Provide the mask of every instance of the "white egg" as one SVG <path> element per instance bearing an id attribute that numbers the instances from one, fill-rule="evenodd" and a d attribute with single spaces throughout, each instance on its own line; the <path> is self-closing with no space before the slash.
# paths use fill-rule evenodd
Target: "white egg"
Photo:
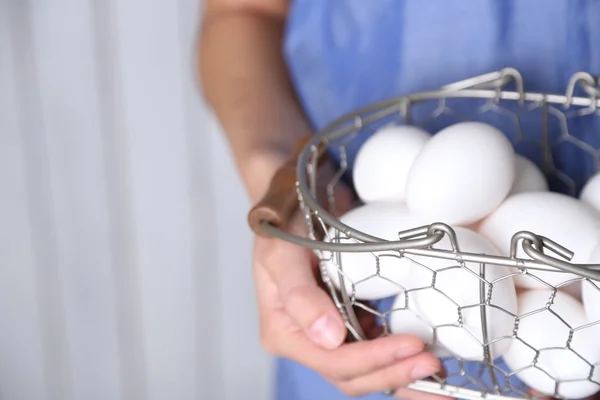
<path id="1" fill-rule="evenodd" d="M 600 391 L 600 386 L 587 380 L 591 370 L 590 364 L 600 361 L 600 343 L 596 338 L 599 326 L 576 329 L 588 324 L 582 304 L 566 293 L 557 292 L 550 306 L 550 311 L 544 308 L 550 303 L 553 291 L 548 289 L 526 291 L 518 296 L 518 311 L 520 318 L 516 334 L 519 340 L 513 340 L 508 352 L 503 356 L 506 363 L 512 371 L 524 370 L 517 373 L 517 377 L 532 388 L 544 394 L 550 395 L 554 394 L 556 381 L 560 382 L 557 389 L 559 395 L 569 398 L 583 398 Z M 593 377 L 597 382 L 600 377 L 600 370 L 596 370 Z M 535 367 L 536 351 L 539 351 Z"/>
<path id="2" fill-rule="evenodd" d="M 477 122 L 466 122 L 453 125 L 440 131 L 430 139 L 417 157 L 409 173 L 407 184 L 407 204 L 409 208 L 427 220 L 446 223 L 452 225 L 467 225 L 475 222 L 492 212 L 509 193 L 515 176 L 515 153 L 509 140 L 497 129 L 489 125 Z"/>
<path id="3" fill-rule="evenodd" d="M 591 251 L 599 240 L 598 230 L 600 226 L 600 218 L 589 206 L 569 196 L 552 192 L 523 192 L 507 198 L 480 226 L 479 232 L 491 240 L 502 252 L 507 257 L 510 253 L 510 245 L 513 235 L 520 231 L 528 231 L 548 238 L 574 252 L 573 263 L 585 263 Z M 548 272 L 535 270 L 529 272 L 549 284 L 555 286 L 578 277 L 574 274 L 558 272 L 553 268 L 548 267 Z M 547 286 L 530 276 L 520 275 L 514 277 L 516 285 L 526 288 L 543 288 Z M 530 259 L 525 253 L 520 242 L 516 257 Z"/>
<path id="4" fill-rule="evenodd" d="M 347 292 L 351 294 L 354 286 L 356 300 L 373 300 L 393 296 L 401 292 L 410 274 L 412 262 L 408 259 L 402 257 L 398 251 L 383 251 L 374 253 L 368 252 L 356 252 L 324 253 L 325 260 L 322 265 L 326 268 L 328 276 L 337 288 L 341 288 L 340 273 L 343 274 L 343 280 Z M 408 209 L 403 203 L 380 202 L 366 204 L 353 209 L 348 212 L 341 218 L 341 222 L 354 229 L 379 238 L 392 241 L 398 240 L 398 232 L 424 225 Z M 344 237 L 340 232 L 339 243 L 359 243 L 356 239 Z M 329 230 L 326 240 L 336 242 L 334 228 Z"/>
<path id="5" fill-rule="evenodd" d="M 596 281 L 586 281 L 581 284 L 582 289 L 581 292 L 583 303 L 589 322 L 593 322 L 600 321 L 600 282 Z M 592 251 L 587 261 L 590 264 L 600 264 L 600 243 Z"/>
<path id="6" fill-rule="evenodd" d="M 389 322 L 389 327 L 392 334 L 409 334 L 419 337 L 425 344 L 428 351 L 440 358 L 453 356 L 450 352 L 441 346 L 434 344 L 434 329 L 427 321 L 420 316 L 417 310 L 411 308 L 410 303 L 407 308 L 406 299 L 406 292 L 402 292 L 396 298 L 390 311 Z M 411 297 L 409 293 L 409 298 Z"/>
<path id="7" fill-rule="evenodd" d="M 515 178 L 509 195 L 513 195 L 518 193 L 532 191 L 548 191 L 548 183 L 542 171 L 530 160 L 518 154 L 516 155 L 515 174 Z"/>
<path id="8" fill-rule="evenodd" d="M 409 284 L 414 288 L 427 288 L 409 292 L 409 302 L 414 301 L 415 310 L 432 326 L 437 327 L 437 341 L 455 355 L 469 360 L 480 361 L 484 359 L 484 343 L 481 307 L 486 309 L 487 343 L 491 343 L 490 350 L 493 357 L 498 357 L 507 350 L 509 344 L 508 340 L 499 340 L 504 337 L 510 337 L 514 325 L 516 310 L 516 291 L 508 266 L 486 265 L 482 272 L 479 263 L 466 263 L 463 267 L 458 261 L 422 256 L 417 256 L 413 258 L 424 267 L 413 268 Z M 461 252 L 494 255 L 499 255 L 499 252 L 490 241 L 475 232 L 465 228 L 454 227 Z M 433 246 L 436 249 L 452 251 L 452 245 L 447 235 L 441 242 Z M 434 286 L 432 281 L 433 274 L 436 270 Z M 462 326 L 458 326 L 458 321 L 462 319 Z M 489 297 L 490 303 L 483 307 Z M 483 289 L 483 299 L 480 297 Z M 484 278 L 480 273 L 486 274 Z"/>
<path id="9" fill-rule="evenodd" d="M 557 287 L 558 290 L 568 294 L 573 297 L 579 301 L 582 301 L 582 281 L 580 280 L 575 280 L 564 284 Z"/>
<path id="10" fill-rule="evenodd" d="M 353 169 L 353 180 L 355 189 L 360 199 L 366 203 L 377 201 L 404 201 L 407 176 L 414 160 L 430 137 L 429 133 L 419 128 L 411 126 L 388 126 L 379 130 L 366 140 L 357 153 Z"/>
<path id="11" fill-rule="evenodd" d="M 473 231 L 475 231 L 477 232 L 481 223 L 483 222 L 483 219 L 480 220 L 465 226 L 463 226 Z M 459 225 L 462 226 L 464 225 Z"/>
<path id="12" fill-rule="evenodd" d="M 579 196 L 580 200 L 590 205 L 596 210 L 600 212 L 600 172 L 589 179 L 583 188 Z"/>

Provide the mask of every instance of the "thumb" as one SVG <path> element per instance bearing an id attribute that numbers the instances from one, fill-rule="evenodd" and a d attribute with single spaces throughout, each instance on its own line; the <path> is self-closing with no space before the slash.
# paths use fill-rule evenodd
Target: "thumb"
<path id="1" fill-rule="evenodd" d="M 316 344 L 326 349 L 334 349 L 341 345 L 345 340 L 347 335 L 347 331 L 341 316 L 330 297 L 325 291 L 318 286 L 314 278 L 310 281 L 299 282 L 287 291 L 282 293 L 282 298 L 284 306 L 288 314 L 303 330 L 308 337 Z"/>
<path id="2" fill-rule="evenodd" d="M 262 257 L 263 265 L 267 270 L 278 289 L 280 299 L 287 314 L 305 333 L 311 340 L 323 348 L 330 349 L 336 348 L 345 341 L 347 331 L 341 315 L 330 296 L 319 285 L 315 275 L 316 269 L 316 261 L 311 250 L 293 244 L 278 240 L 269 240 L 269 248 Z M 296 229 L 302 223 L 301 216 L 290 223 L 290 225 L 294 224 Z"/>

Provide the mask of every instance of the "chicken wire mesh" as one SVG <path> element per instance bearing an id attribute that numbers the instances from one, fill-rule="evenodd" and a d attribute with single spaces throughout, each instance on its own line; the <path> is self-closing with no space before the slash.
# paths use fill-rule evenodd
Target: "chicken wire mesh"
<path id="1" fill-rule="evenodd" d="M 345 116 L 322 131 L 304 148 L 297 165 L 297 195 L 308 229 L 308 238 L 297 238 L 264 223 L 269 234 L 313 249 L 318 258 L 322 278 L 344 318 L 352 340 L 373 340 L 390 334 L 418 332 L 431 351 L 444 361 L 445 374 L 410 385 L 415 389 L 463 398 L 533 398 L 542 396 L 541 392 L 533 392 L 525 382 L 537 381 L 538 390 L 558 398 L 578 398 L 600 389 L 600 349 L 590 349 L 590 339 L 600 334 L 600 321 L 586 321 L 573 317 L 562 301 L 561 292 L 577 294 L 585 284 L 600 295 L 598 266 L 579 266 L 568 263 L 571 254 L 559 244 L 530 232 L 516 232 L 510 244 L 511 258 L 460 252 L 461 245 L 454 229 L 441 222 L 398 232 L 398 241 L 386 241 L 341 223 L 337 188 L 348 182 L 356 151 L 362 140 L 386 124 L 415 125 L 433 133 L 456 122 L 481 121 L 497 127 L 511 140 L 516 152 L 532 160 L 546 175 L 551 190 L 576 197 L 587 180 L 600 169 L 600 127 L 596 83 L 591 75 L 583 73 L 574 76 L 565 95 L 525 93 L 521 77 L 516 70 L 508 69 L 444 87 L 437 91 L 415 94 L 379 103 Z M 547 288 L 545 297 L 536 299 L 536 308 L 521 314 L 507 308 L 499 294 L 515 276 L 533 280 Z M 367 301 L 357 299 L 357 293 L 377 281 L 387 287 L 392 294 L 382 299 Z M 323 152 L 335 154 L 340 161 L 333 177 L 319 174 L 318 159 Z M 553 286 L 538 271 L 551 268 L 557 274 L 574 271 L 575 276 Z M 344 269 L 346 254 L 360 255 L 361 272 L 350 277 Z M 400 264 L 418 278 L 402 281 L 394 278 L 393 267 Z M 426 315 L 417 307 L 425 301 L 436 306 L 436 316 Z M 505 360 L 504 355 L 510 346 L 517 359 Z M 516 258 L 516 248 L 522 248 L 529 258 Z M 459 293 L 461 286 L 476 289 L 467 295 Z M 371 316 L 372 326 L 364 326 L 365 316 Z M 327 197 L 322 198 L 317 194 L 323 186 Z M 511 84 L 515 85 L 515 91 L 505 89 Z"/>

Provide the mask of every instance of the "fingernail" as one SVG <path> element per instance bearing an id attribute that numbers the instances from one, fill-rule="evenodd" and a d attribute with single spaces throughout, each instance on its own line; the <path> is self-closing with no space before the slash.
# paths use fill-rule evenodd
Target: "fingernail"
<path id="1" fill-rule="evenodd" d="M 328 349 L 332 349 L 338 347 L 343 340 L 343 333 L 341 328 L 334 318 L 326 314 L 319 318 L 312 326 L 310 332 L 311 339 L 320 345 Z"/>
<path id="2" fill-rule="evenodd" d="M 414 381 L 418 380 L 423 379 L 432 375 L 436 373 L 438 370 L 437 368 L 430 366 L 425 366 L 417 365 L 411 372 L 411 379 L 416 380 Z"/>
<path id="3" fill-rule="evenodd" d="M 411 347 L 400 350 L 396 355 L 397 360 L 398 359 L 402 359 L 410 357 L 419 353 L 423 350 L 422 349 L 414 347 Z"/>

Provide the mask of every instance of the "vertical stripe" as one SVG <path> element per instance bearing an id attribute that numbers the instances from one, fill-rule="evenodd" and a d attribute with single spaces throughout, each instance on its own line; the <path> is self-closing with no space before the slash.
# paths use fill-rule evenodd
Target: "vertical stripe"
<path id="1" fill-rule="evenodd" d="M 36 277 L 37 297 L 41 320 L 41 334 L 48 400 L 69 400 L 71 396 L 71 380 L 68 359 L 68 351 L 62 293 L 62 286 L 59 271 L 55 234 L 55 217 L 53 213 L 53 197 L 48 168 L 47 140 L 45 133 L 40 104 L 37 67 L 31 30 L 30 11 L 32 6 L 28 0 L 22 0 L 9 10 L 14 13 L 9 17 L 14 43 L 14 54 L 17 88 L 18 113 L 22 131 L 24 167 L 28 191 L 28 203 L 30 216 Z"/>
<path id="2" fill-rule="evenodd" d="M 178 7 L 180 26 L 179 38 L 180 52 L 184 61 L 181 73 L 186 131 L 187 167 L 189 179 L 192 228 L 192 243 L 194 243 L 191 263 L 192 267 L 194 302 L 193 316 L 197 333 L 195 337 L 195 347 L 197 351 L 195 361 L 198 391 L 196 399 L 213 399 L 224 398 L 224 365 L 221 350 L 227 344 L 222 341 L 222 316 L 221 307 L 215 306 L 215 300 L 219 295 L 217 283 L 221 280 L 222 268 L 215 247 L 214 227 L 218 227 L 218 222 L 213 212 L 216 206 L 210 179 L 216 172 L 212 166 L 213 156 L 207 143 L 209 129 L 214 129 L 205 105 L 200 100 L 199 86 L 196 77 L 197 69 L 196 38 L 201 16 L 202 7 L 197 0 L 178 0 Z"/>
<path id="3" fill-rule="evenodd" d="M 147 379 L 147 399 L 175 398 L 183 400 L 194 398 L 196 393 L 195 348 L 196 331 L 194 321 L 193 264 L 192 222 L 190 218 L 189 184 L 184 110 L 181 80 L 183 58 L 178 45 L 179 23 L 176 2 L 153 1 L 133 2 L 112 0 L 116 13 L 116 30 L 119 34 L 118 51 L 118 72 L 121 77 L 120 86 L 123 94 L 121 106 L 127 122 L 128 167 L 133 219 L 135 226 L 135 242 L 140 270 L 141 308 Z"/>
<path id="4" fill-rule="evenodd" d="M 19 126 L 16 81 L 17 66 L 12 57 L 16 53 L 9 23 L 11 13 L 4 7 L 4 12 L 0 12 L 0 89 L 0 160 L 0 319 L 2 323 L 0 327 L 0 399 L 15 400 L 38 399 L 42 400 L 46 398 L 39 313 L 36 298 L 34 259 L 32 253 L 32 236 L 30 218 L 27 202 L 27 191 L 22 134 Z"/>
<path id="5" fill-rule="evenodd" d="M 194 75 L 193 45 L 199 17 L 197 0 L 144 4 L 124 1 L 4 1 L 0 21 L 0 50 L 0 83 L 9 81 L 0 94 L 0 186 L 8 192 L 0 198 L 0 318 L 7 322 L 0 330 L 0 400 L 141 399 L 207 399 L 268 398 L 271 359 L 260 349 L 251 270 L 251 235 L 244 221 L 248 205 L 221 132 L 200 98 Z"/>
<path id="6" fill-rule="evenodd" d="M 56 219 L 55 236 L 65 312 L 73 398 L 90 400 L 119 399 L 120 386 L 116 332 L 116 322 L 111 264 L 109 217 L 106 188 L 107 179 L 102 151 L 102 132 L 99 125 L 97 86 L 95 76 L 96 65 L 92 48 L 93 36 L 90 28 L 92 16 L 91 1 L 73 0 L 55 0 L 51 2 L 41 2 L 31 9 L 33 39 L 38 67 L 41 110 L 44 120 L 50 176 L 52 186 L 54 213 Z"/>
<path id="7" fill-rule="evenodd" d="M 135 249 L 135 230 L 129 189 L 131 176 L 128 165 L 127 128 L 123 111 L 122 93 L 120 89 L 121 76 L 117 67 L 119 56 L 116 47 L 118 39 L 113 3 L 109 1 L 94 2 L 93 24 L 95 57 L 98 66 L 96 70 L 99 93 L 99 100 L 103 138 L 103 151 L 108 179 L 108 199 L 112 244 L 112 264 L 115 301 L 118 324 L 118 337 L 122 391 L 122 398 L 127 399 L 146 399 L 147 395 L 143 333 L 142 323 L 141 296 L 139 284 L 139 262 Z"/>

